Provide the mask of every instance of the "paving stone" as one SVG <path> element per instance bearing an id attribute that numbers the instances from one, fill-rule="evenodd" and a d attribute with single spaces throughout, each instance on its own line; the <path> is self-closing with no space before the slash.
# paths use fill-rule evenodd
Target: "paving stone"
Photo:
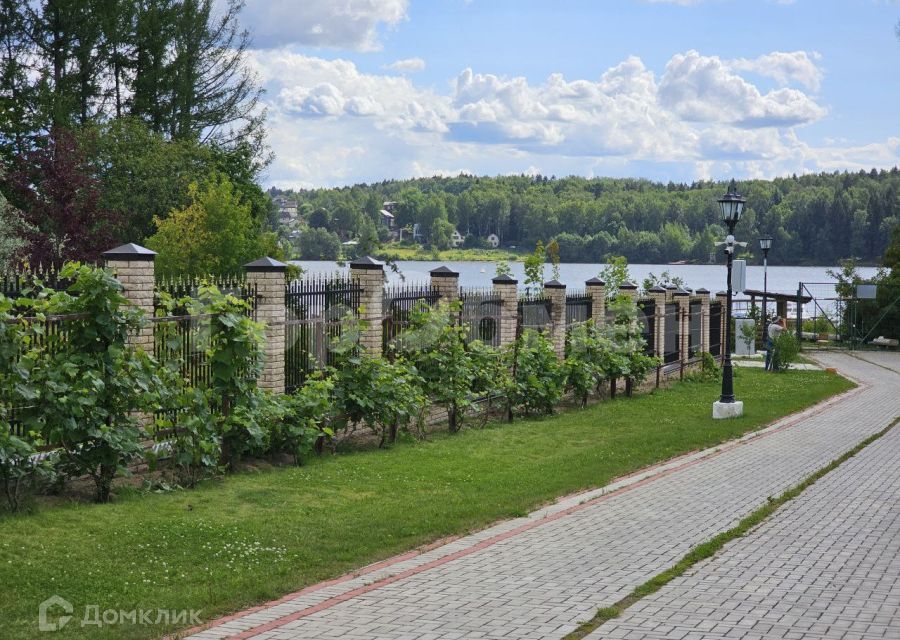
<path id="1" fill-rule="evenodd" d="M 900 369 L 900 358 L 879 357 L 868 362 L 837 353 L 822 360 L 867 384 L 865 388 L 822 411 L 785 419 L 762 435 L 715 453 L 707 452 L 594 503 L 606 490 L 586 492 L 555 505 L 323 589 L 309 591 L 278 606 L 296 613 L 318 605 L 318 611 L 291 621 L 276 620 L 278 633 L 266 636 L 286 640 L 338 637 L 362 640 L 416 638 L 561 638 L 601 608 L 612 604 L 651 577 L 668 568 L 694 546 L 735 525 L 744 516 L 887 425 L 900 411 L 900 378 L 884 366 Z M 882 456 L 862 466 L 855 457 L 851 475 L 840 469 L 844 483 L 834 483 L 834 472 L 815 486 L 832 486 L 830 500 L 845 506 L 834 512 L 819 504 L 801 508 L 805 501 L 792 502 L 793 519 L 780 528 L 764 527 L 632 609 L 622 618 L 606 624 L 592 637 L 661 638 L 683 631 L 682 638 L 751 638 L 763 635 L 753 624 L 764 621 L 779 638 L 798 628 L 808 631 L 819 619 L 809 619 L 808 611 L 823 613 L 833 595 L 843 593 L 846 578 L 860 578 L 851 587 L 860 604 L 844 602 L 846 617 L 863 623 L 862 638 L 886 625 L 874 616 L 895 622 L 900 593 L 881 578 L 898 578 L 896 516 L 892 522 L 889 495 L 900 487 L 871 478 L 887 476 L 872 465 L 891 464 Z M 230 622 L 228 627 L 254 633 L 260 619 L 245 615 Z M 785 607 L 768 609 L 748 599 L 754 595 L 773 598 Z M 872 604 L 870 620 L 858 618 L 876 592 L 882 599 Z M 832 537 L 827 544 L 809 546 L 804 536 Z M 874 547 L 896 555 L 875 559 L 869 551 Z M 666 632 L 652 631 L 662 623 L 670 626 Z M 784 618 L 797 621 L 790 626 L 778 622 Z M 330 599 L 350 593 L 343 602 Z M 852 624 L 840 632 L 857 632 Z M 882 440 L 872 450 L 884 450 Z M 674 606 L 662 594 L 672 594 Z M 753 539 L 757 546 L 740 544 Z M 409 570 L 402 579 L 391 578 Z"/>

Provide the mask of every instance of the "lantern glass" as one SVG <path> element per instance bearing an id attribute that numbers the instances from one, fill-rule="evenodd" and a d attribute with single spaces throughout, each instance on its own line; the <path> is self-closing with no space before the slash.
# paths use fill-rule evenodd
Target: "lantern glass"
<path id="1" fill-rule="evenodd" d="M 761 250 L 766 251 L 770 250 L 772 245 L 772 241 L 773 239 L 769 236 L 766 236 L 759 238 L 759 245 Z"/>
<path id="2" fill-rule="evenodd" d="M 721 207 L 722 221 L 727 224 L 732 225 L 738 222 L 742 215 L 746 199 L 737 193 L 736 188 L 736 184 L 733 179 L 729 186 L 728 191 L 723 197 L 718 200 Z"/>

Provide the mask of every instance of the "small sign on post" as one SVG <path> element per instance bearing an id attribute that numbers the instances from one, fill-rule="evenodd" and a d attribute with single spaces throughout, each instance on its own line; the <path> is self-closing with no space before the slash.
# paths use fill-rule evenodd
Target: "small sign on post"
<path id="1" fill-rule="evenodd" d="M 873 284 L 856 284 L 856 295 L 857 299 L 876 299 L 877 291 L 877 285 Z"/>

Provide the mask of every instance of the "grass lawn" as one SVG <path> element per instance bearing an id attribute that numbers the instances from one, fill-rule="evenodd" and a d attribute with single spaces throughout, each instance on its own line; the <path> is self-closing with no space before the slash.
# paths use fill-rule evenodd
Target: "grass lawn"
<path id="1" fill-rule="evenodd" d="M 514 261 L 523 260 L 523 255 L 509 250 L 501 249 L 451 249 L 435 252 L 424 247 L 406 247 L 387 245 L 377 251 L 375 256 L 380 258 L 396 260 L 447 261 L 495 261 L 499 260 Z"/>
<path id="2" fill-rule="evenodd" d="M 462 533 L 501 519 L 525 514 L 541 504 L 577 490 L 604 485 L 613 478 L 670 457 L 730 439 L 853 386 L 841 377 L 817 371 L 792 371 L 778 375 L 741 368 L 734 384 L 747 414 L 739 420 L 712 421 L 711 404 L 718 394 L 718 383 L 685 383 L 632 399 L 624 398 L 542 419 L 518 421 L 417 443 L 405 442 L 388 451 L 368 451 L 323 457 L 301 468 L 282 468 L 233 476 L 184 492 L 125 496 L 108 505 L 74 504 L 42 509 L 21 517 L 0 517 L 0 637 L 37 638 L 37 604 L 56 593 L 75 605 L 75 618 L 52 637 L 155 638 L 170 630 L 159 626 L 80 627 L 86 604 L 105 609 L 202 609 L 203 620 L 264 601 L 446 535 Z"/>

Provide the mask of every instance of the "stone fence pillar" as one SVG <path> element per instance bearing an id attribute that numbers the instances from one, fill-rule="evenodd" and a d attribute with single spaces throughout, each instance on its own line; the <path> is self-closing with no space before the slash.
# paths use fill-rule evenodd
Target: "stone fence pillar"
<path id="1" fill-rule="evenodd" d="M 560 360 L 565 357 L 566 328 L 566 285 L 556 280 L 552 280 L 544 284 L 544 288 L 551 301 L 551 333 L 550 338 L 557 356 Z"/>
<path id="2" fill-rule="evenodd" d="M 700 288 L 695 291 L 695 295 L 698 297 L 701 304 L 701 328 L 700 351 L 708 354 L 710 346 L 710 300 L 709 291 L 704 288 Z"/>
<path id="3" fill-rule="evenodd" d="M 720 303 L 721 314 L 720 317 L 720 334 L 719 339 L 720 349 L 720 353 L 712 355 L 719 357 L 724 355 L 726 347 L 731 347 L 725 344 L 727 312 L 727 292 L 720 291 L 715 294 L 716 301 Z"/>
<path id="4" fill-rule="evenodd" d="M 637 285 L 631 282 L 623 282 L 619 287 L 619 291 L 620 295 L 626 296 L 631 300 L 632 304 L 636 304 L 638 296 L 638 289 Z"/>
<path id="5" fill-rule="evenodd" d="M 360 337 L 360 344 L 372 355 L 381 355 L 383 347 L 383 323 L 384 275 L 383 264 L 367 256 L 350 262 L 350 278 L 361 286 L 360 303 L 361 307 L 360 318 L 364 321 L 365 325 Z"/>
<path id="6" fill-rule="evenodd" d="M 667 294 L 665 289 L 659 285 L 655 285 L 648 290 L 648 295 L 653 299 L 655 316 L 654 327 L 654 354 L 659 357 L 663 357 L 665 350 L 665 327 L 666 317 L 665 312 L 666 298 Z"/>
<path id="7" fill-rule="evenodd" d="M 678 306 L 679 338 L 678 342 L 679 360 L 682 364 L 686 363 L 689 357 L 690 323 L 690 293 L 680 287 L 674 292 L 673 297 Z"/>
<path id="8" fill-rule="evenodd" d="M 150 320 L 154 315 L 155 265 L 156 252 L 133 243 L 129 243 L 102 253 L 104 266 L 112 272 L 123 287 L 123 294 L 131 304 L 143 311 L 147 323 L 137 334 L 128 337 L 128 343 L 152 354 L 154 350 L 154 330 Z"/>
<path id="9" fill-rule="evenodd" d="M 444 265 L 430 271 L 430 278 L 431 286 L 439 292 L 441 300 L 447 303 L 453 303 L 459 300 L 459 273 L 451 270 Z"/>
<path id="10" fill-rule="evenodd" d="M 501 347 L 515 342 L 518 310 L 517 280 L 509 276 L 499 276 L 492 279 L 493 291 L 500 299 L 501 308 L 500 313 L 500 339 L 499 343 Z"/>
<path id="11" fill-rule="evenodd" d="M 596 276 L 586 281 L 586 291 L 592 298 L 592 305 L 591 316 L 594 321 L 595 325 L 599 327 L 605 325 L 605 282 Z"/>
<path id="12" fill-rule="evenodd" d="M 268 257 L 264 257 L 246 264 L 245 267 L 247 284 L 256 289 L 256 319 L 264 325 L 265 337 L 262 372 L 258 382 L 258 388 L 280 394 L 285 393 L 285 322 L 286 318 L 285 297 L 286 264 Z"/>
<path id="13" fill-rule="evenodd" d="M 674 284 L 669 284 L 665 286 L 666 292 L 666 302 L 670 303 L 674 302 L 674 293 L 678 290 L 678 286 Z"/>

